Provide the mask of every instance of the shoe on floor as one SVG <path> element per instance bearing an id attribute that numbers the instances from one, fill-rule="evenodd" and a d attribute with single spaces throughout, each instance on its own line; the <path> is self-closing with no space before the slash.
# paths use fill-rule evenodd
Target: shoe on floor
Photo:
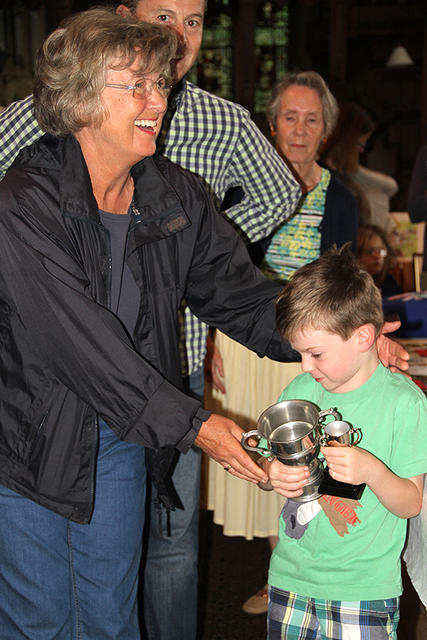
<path id="1" fill-rule="evenodd" d="M 267 612 L 268 608 L 268 585 L 266 585 L 261 589 L 257 593 L 246 600 L 242 606 L 242 610 L 246 613 L 251 614 L 262 614 Z"/>

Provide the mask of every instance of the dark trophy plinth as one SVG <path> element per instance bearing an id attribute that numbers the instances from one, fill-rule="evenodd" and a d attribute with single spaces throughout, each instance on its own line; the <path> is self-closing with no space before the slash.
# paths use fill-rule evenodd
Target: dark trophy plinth
<path id="1" fill-rule="evenodd" d="M 323 427 L 323 434 L 320 439 L 321 446 L 354 446 L 358 444 L 362 438 L 362 434 L 360 429 L 353 427 L 349 422 L 338 420 L 329 423 Z M 360 498 L 366 485 L 364 484 L 355 485 L 338 481 L 332 478 L 330 475 L 328 467 L 325 467 L 324 474 L 319 489 L 319 493 L 339 497 L 357 500 Z"/>
<path id="2" fill-rule="evenodd" d="M 330 475 L 327 467 L 325 468 L 323 478 L 318 490 L 319 493 L 344 498 L 359 500 L 363 492 L 366 485 L 365 484 L 355 485 L 334 480 Z"/>

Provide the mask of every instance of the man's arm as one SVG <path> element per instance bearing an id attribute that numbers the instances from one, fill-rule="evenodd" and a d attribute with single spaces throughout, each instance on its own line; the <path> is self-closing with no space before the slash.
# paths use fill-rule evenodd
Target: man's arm
<path id="1" fill-rule="evenodd" d="M 253 242 L 263 239 L 272 233 L 275 228 L 287 220 L 294 212 L 301 196 L 301 188 L 289 169 L 273 147 L 246 113 L 242 110 L 241 130 L 233 152 L 231 164 L 228 168 L 229 173 L 227 177 L 231 186 L 241 186 L 244 192 L 243 200 L 223 212 L 225 216 L 236 229 L 246 242 Z"/>
<path id="2" fill-rule="evenodd" d="M 20 101 L 13 103 L 0 114 L 0 179 L 2 179 L 6 171 L 22 148 L 29 145 L 42 136 L 44 132 L 40 128 L 33 114 L 33 97 L 30 96 Z"/>
<path id="3" fill-rule="evenodd" d="M 257 353 L 261 357 L 266 356 L 279 361 L 299 361 L 301 356 L 283 341 L 276 327 L 275 308 L 275 301 L 281 290 L 281 285 L 268 279 L 252 264 L 245 246 L 240 237 L 221 216 L 217 215 L 212 202 L 199 182 L 198 186 L 205 201 L 204 211 L 199 220 L 193 220 L 197 226 L 198 240 L 192 255 L 192 265 L 185 294 L 186 301 L 193 314 L 208 325 L 218 328 L 229 336 Z"/>

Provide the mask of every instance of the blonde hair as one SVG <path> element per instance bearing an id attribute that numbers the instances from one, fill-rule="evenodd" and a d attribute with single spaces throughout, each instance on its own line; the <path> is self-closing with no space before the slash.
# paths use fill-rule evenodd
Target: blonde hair
<path id="1" fill-rule="evenodd" d="M 107 114 L 101 98 L 101 92 L 105 85 L 107 70 L 112 69 L 118 70 L 129 68 L 140 55 L 141 65 L 137 72 L 138 76 L 158 72 L 170 83 L 173 78 L 173 62 L 177 47 L 177 39 L 173 31 L 158 25 L 137 22 L 116 15 L 114 11 L 106 8 L 95 8 L 71 16 L 46 39 L 37 57 L 35 73 L 34 98 L 34 113 L 42 129 L 47 132 L 59 136 L 74 133 L 88 125 L 99 126 Z"/>
<path id="2" fill-rule="evenodd" d="M 291 341 L 296 332 L 306 329 L 322 330 L 337 334 L 345 341 L 363 324 L 372 324 L 378 336 L 384 322 L 381 295 L 371 276 L 357 264 L 357 260 L 351 249 L 351 245 L 348 243 L 338 250 L 335 246 L 313 262 L 305 265 L 295 272 L 276 301 L 276 311 L 277 325 L 283 339 Z"/>

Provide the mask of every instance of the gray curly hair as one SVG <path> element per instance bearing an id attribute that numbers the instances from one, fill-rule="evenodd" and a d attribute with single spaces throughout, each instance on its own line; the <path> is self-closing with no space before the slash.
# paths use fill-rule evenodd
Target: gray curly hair
<path id="1" fill-rule="evenodd" d="M 42 129 L 47 132 L 59 136 L 75 133 L 87 125 L 100 126 L 107 113 L 100 94 L 106 83 L 106 75 L 109 69 L 121 70 L 130 67 L 139 56 L 141 66 L 136 75 L 146 75 L 158 71 L 170 84 L 174 78 L 174 60 L 177 49 L 177 38 L 173 31 L 159 25 L 137 22 L 118 16 L 113 9 L 98 7 L 71 16 L 45 40 L 36 60 L 34 92 L 34 113 Z"/>

